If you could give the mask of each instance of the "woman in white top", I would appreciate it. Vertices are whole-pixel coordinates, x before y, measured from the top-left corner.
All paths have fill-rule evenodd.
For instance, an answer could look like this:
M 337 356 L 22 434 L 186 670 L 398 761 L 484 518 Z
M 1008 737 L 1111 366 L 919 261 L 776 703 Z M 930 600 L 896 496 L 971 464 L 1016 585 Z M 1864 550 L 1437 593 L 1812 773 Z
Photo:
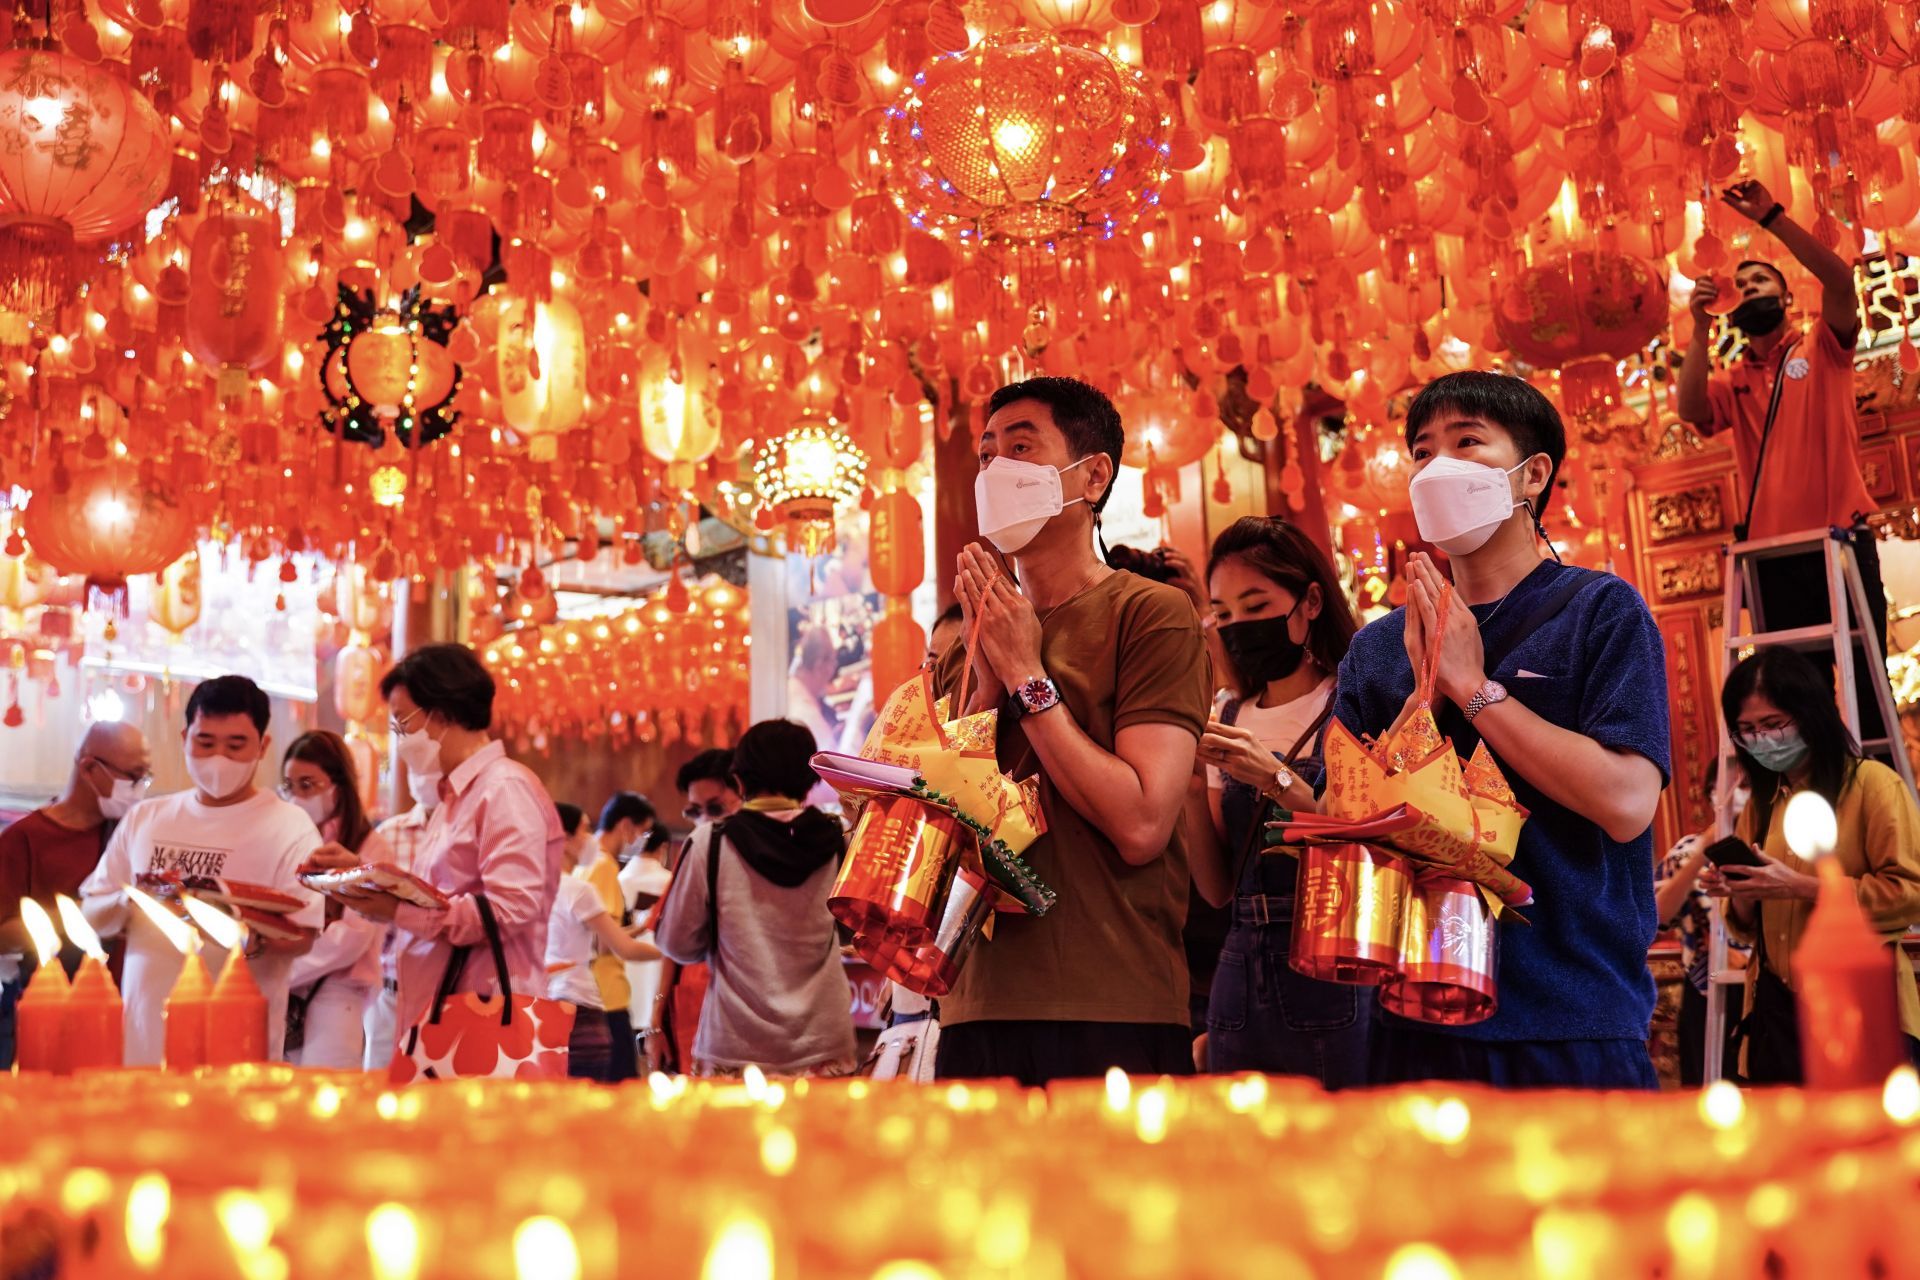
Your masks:
M 659 949 L 632 936 L 641 926 L 625 930 L 609 911 L 593 885 L 580 872 L 587 859 L 598 852 L 598 845 L 588 840 L 568 842 L 562 853 L 567 864 L 559 880 L 548 925 L 546 954 L 547 998 L 572 1002 L 577 1010 L 569 1045 L 569 1077 L 613 1083 L 613 1032 L 591 964 L 598 948 L 629 962 L 660 959 Z M 584 824 L 584 815 L 575 805 L 556 804 L 563 830 L 572 831 Z
M 365 1011 L 381 984 L 380 952 L 386 926 L 329 902 L 323 931 L 311 949 L 294 960 L 289 976 L 288 1060 L 301 1066 L 345 1070 L 362 1070 L 365 1050 Z M 326 730 L 305 732 L 291 744 L 283 758 L 281 795 L 308 815 L 325 840 L 356 855 L 363 862 L 390 861 L 386 841 L 373 830 L 360 796 L 353 761 L 344 738 Z
M 1330 1088 L 1366 1084 L 1369 1014 L 1361 989 L 1309 979 L 1291 970 L 1289 958 L 1297 862 L 1291 857 L 1260 854 L 1262 831 L 1273 809 L 1316 810 L 1317 740 L 1330 705 L 1335 673 L 1358 626 L 1327 556 L 1301 529 L 1281 519 L 1249 517 L 1235 522 L 1214 543 L 1206 572 L 1212 616 L 1235 693 L 1200 742 L 1199 757 L 1207 766 L 1206 786 L 1189 800 L 1189 861 L 1198 894 L 1217 907 L 1232 903 L 1232 922 L 1212 977 L 1207 1016 L 1206 1067 L 1215 1072 L 1259 1071 L 1311 1076 Z

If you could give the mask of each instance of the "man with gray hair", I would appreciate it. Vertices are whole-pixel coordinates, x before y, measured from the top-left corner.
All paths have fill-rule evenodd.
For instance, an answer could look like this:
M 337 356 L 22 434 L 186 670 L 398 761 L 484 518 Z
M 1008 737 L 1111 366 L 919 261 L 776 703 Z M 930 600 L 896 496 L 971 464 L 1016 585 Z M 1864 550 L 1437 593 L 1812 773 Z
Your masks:
M 150 780 L 150 751 L 142 731 L 132 724 L 102 721 L 90 726 L 78 748 L 65 790 L 57 800 L 0 830 L 0 1071 L 11 1065 L 14 1053 L 14 1008 L 34 968 L 31 944 L 21 917 L 21 900 L 31 898 L 53 913 L 57 894 L 78 898 L 80 886 L 101 859 L 112 825 L 143 797 Z M 78 965 L 79 953 L 69 946 L 66 957 L 69 973 Z

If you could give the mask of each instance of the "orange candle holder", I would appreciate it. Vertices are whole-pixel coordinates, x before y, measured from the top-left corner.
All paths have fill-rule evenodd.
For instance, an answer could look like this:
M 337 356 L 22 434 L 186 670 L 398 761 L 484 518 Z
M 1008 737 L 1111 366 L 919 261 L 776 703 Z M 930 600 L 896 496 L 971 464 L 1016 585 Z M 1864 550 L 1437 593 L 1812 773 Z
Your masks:
M 208 1067 L 268 1061 L 268 1011 L 266 999 L 257 984 L 243 955 L 236 949 L 229 957 L 205 1002 L 204 1061 Z
M 196 951 L 184 957 L 182 971 L 165 1005 L 165 1036 L 164 1063 L 169 1070 L 188 1071 L 207 1064 L 208 1011 L 213 985 L 204 962 Z
M 32 979 L 16 1006 L 16 1063 L 21 1071 L 63 1073 L 65 1068 L 61 1048 L 65 1036 L 66 1014 L 71 985 L 57 957 L 51 956 L 37 967 Z
M 1379 985 L 1398 973 L 1402 924 L 1412 885 L 1411 866 L 1405 858 L 1362 843 L 1306 846 L 1300 850 L 1290 962 L 1295 970 L 1310 978 L 1352 985 Z
M 1892 1070 L 1908 1061 L 1898 1010 L 1896 969 L 1891 948 L 1871 927 L 1860 910 L 1855 886 L 1831 856 L 1819 861 L 1820 891 L 1793 963 L 1805 1085 L 1819 1090 L 1881 1085 Z
M 96 956 L 88 956 L 77 971 L 65 1004 L 62 1031 L 60 1059 L 64 1073 L 100 1068 L 118 1068 L 124 1065 L 124 1009 L 120 995 L 104 963 Z
M 1483 895 L 1473 883 L 1444 875 L 1420 875 L 1408 900 L 1401 935 L 1398 977 L 1381 987 L 1380 1002 L 1391 1013 L 1433 1025 L 1462 1026 L 1487 1020 L 1497 1009 L 1497 930 Z

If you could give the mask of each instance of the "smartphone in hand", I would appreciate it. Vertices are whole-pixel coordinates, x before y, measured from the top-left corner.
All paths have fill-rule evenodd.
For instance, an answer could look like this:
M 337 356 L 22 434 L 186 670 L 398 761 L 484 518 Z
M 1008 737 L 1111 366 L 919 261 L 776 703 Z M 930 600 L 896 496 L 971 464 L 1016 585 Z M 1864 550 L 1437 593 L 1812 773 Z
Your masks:
M 1707 861 L 1716 867 L 1722 868 L 1731 866 L 1758 867 L 1765 865 L 1765 859 L 1747 842 L 1736 837 L 1727 837 L 1710 844 L 1703 852 Z

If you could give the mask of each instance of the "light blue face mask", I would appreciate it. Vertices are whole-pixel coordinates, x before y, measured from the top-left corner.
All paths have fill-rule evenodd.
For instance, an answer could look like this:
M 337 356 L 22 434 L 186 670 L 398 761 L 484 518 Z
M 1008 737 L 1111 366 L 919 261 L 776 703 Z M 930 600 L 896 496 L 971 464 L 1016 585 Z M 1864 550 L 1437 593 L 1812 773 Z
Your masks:
M 1797 728 L 1789 727 L 1766 733 L 1746 736 L 1740 741 L 1743 747 L 1762 768 L 1777 774 L 1785 774 L 1798 767 L 1807 757 L 1809 749 Z

